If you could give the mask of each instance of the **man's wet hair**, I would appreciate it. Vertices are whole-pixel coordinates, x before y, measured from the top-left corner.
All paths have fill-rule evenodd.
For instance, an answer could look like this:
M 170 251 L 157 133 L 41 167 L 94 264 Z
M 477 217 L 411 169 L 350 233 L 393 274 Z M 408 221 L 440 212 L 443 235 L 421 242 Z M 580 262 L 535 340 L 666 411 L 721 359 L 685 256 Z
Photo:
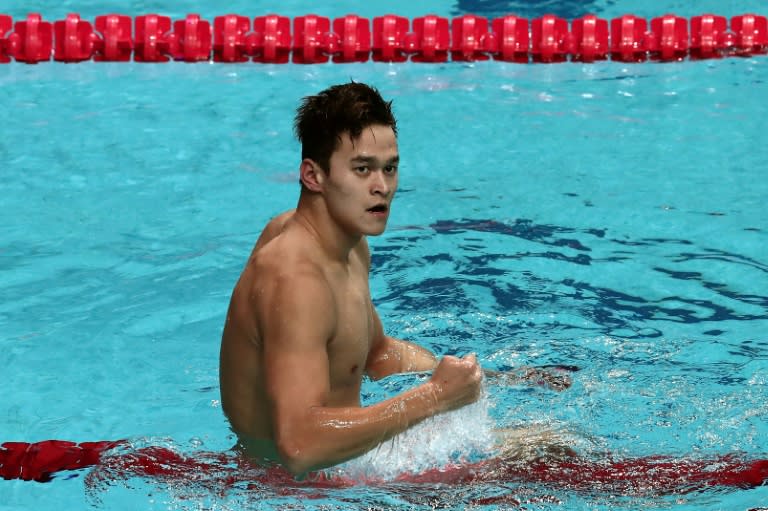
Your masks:
M 302 159 L 308 158 L 313 160 L 327 172 L 330 171 L 330 159 L 333 152 L 339 147 L 343 135 L 347 133 L 353 141 L 359 138 L 363 130 L 372 125 L 390 126 L 397 135 L 396 120 L 392 111 L 391 101 L 385 101 L 376 88 L 362 83 L 352 82 L 332 86 L 316 95 L 304 97 L 298 109 L 294 124 L 295 134 L 302 146 Z

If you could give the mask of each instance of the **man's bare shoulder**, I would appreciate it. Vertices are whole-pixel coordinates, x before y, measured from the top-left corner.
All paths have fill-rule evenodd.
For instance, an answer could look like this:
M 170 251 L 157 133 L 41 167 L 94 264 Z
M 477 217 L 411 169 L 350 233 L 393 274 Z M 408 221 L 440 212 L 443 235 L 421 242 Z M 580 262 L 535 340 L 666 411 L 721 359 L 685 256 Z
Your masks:
M 307 273 L 322 272 L 321 262 L 311 244 L 312 240 L 308 239 L 301 233 L 297 233 L 292 229 L 287 229 L 256 250 L 249 264 L 261 277 L 268 277 L 267 273 L 276 276 L 285 273 Z
M 280 234 L 284 229 L 287 223 L 292 219 L 296 209 L 292 209 L 284 212 L 276 216 L 269 221 L 262 231 L 253 249 L 252 253 L 254 253 Z
M 294 334 L 300 329 L 305 337 L 327 341 L 334 329 L 336 315 L 334 294 L 324 269 L 323 262 L 305 231 L 287 225 L 283 231 L 258 250 L 249 262 L 248 303 L 263 338 L 280 338 L 288 332 Z M 298 321 L 286 322 L 284 318 L 293 318 Z
M 315 241 L 307 230 L 291 220 L 294 212 L 290 211 L 275 218 L 265 230 L 248 264 L 252 291 L 289 293 L 294 291 L 299 292 L 305 288 L 308 292 L 322 290 L 328 285 L 324 270 L 325 264 Z

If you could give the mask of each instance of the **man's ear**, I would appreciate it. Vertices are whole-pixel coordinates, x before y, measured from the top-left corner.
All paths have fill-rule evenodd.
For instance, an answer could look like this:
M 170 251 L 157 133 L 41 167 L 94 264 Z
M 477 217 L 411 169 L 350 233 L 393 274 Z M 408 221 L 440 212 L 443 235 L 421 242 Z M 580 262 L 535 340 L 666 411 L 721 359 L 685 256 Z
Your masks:
M 326 177 L 325 171 L 313 160 L 306 157 L 300 164 L 300 179 L 304 186 L 311 191 L 316 192 L 322 191 L 323 184 Z

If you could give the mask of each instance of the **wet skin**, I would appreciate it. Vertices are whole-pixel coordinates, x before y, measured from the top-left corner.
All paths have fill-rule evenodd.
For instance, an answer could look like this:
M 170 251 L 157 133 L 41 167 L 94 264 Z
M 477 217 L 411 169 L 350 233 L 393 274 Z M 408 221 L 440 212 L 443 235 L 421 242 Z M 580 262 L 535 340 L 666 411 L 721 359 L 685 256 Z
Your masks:
M 255 462 L 280 464 L 295 474 L 333 465 L 364 453 L 429 416 L 469 404 L 479 398 L 481 370 L 474 356 L 435 358 L 427 349 L 386 335 L 371 299 L 368 281 L 371 258 L 365 236 L 383 233 L 397 186 L 399 157 L 396 136 L 390 127 L 374 125 L 364 129 L 359 139 L 344 136 L 332 155 L 328 172 L 311 159 L 301 161 L 300 172 L 303 187 L 297 208 L 275 218 L 264 228 L 233 292 L 221 343 L 220 376 L 223 409 L 239 439 L 239 448 Z M 364 374 L 377 379 L 394 373 L 433 370 L 430 380 L 393 398 L 361 408 L 360 389 Z

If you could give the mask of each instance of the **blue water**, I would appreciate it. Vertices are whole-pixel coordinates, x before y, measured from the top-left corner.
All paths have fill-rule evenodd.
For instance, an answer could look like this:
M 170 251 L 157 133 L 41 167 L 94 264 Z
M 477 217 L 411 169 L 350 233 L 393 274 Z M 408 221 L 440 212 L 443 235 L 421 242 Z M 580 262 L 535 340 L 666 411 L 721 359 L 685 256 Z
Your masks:
M 438 466 L 445 453 L 423 442 L 424 435 L 443 443 L 481 441 L 491 428 L 533 424 L 567 431 L 581 452 L 704 457 L 728 453 L 765 458 L 768 433 L 768 228 L 767 131 L 768 57 L 666 64 L 518 65 L 487 62 L 470 65 L 327 65 L 323 66 L 78 64 L 0 65 L 2 136 L 0 140 L 0 360 L 5 384 L 0 401 L 0 441 L 132 439 L 138 445 L 166 445 L 185 453 L 227 450 L 233 441 L 218 403 L 218 343 L 230 291 L 265 220 L 296 204 L 298 145 L 292 138 L 291 121 L 299 97 L 351 78 L 376 84 L 394 103 L 400 126 L 401 186 L 386 234 L 370 240 L 373 252 L 372 294 L 389 333 L 422 343 L 441 355 L 476 352 L 485 366 L 502 370 L 528 365 L 567 364 L 580 366 L 571 388 L 559 394 L 542 388 L 489 382 L 483 402 L 381 452 L 377 471 L 408 464 Z M 402 484 L 314 492 L 308 501 L 267 486 L 219 488 L 215 473 L 179 481 L 97 479 L 89 470 L 61 475 L 48 484 L 0 481 L 0 509 L 347 509 L 388 507 L 462 509 L 479 497 L 507 495 L 510 509 L 618 509 L 745 510 L 768 504 L 768 488 L 631 496 L 522 483 L 447 486 Z M 222 10 L 192 3 L 79 4 L 16 3 L 0 10 L 18 16 L 35 9 L 52 19 L 72 11 L 90 16 L 110 12 L 222 15 Z M 669 2 L 626 5 L 622 2 L 591 2 L 599 16 L 715 13 L 729 15 L 760 10 L 760 2 Z M 413 17 L 427 11 L 449 16 L 468 8 L 463 2 L 409 5 L 342 3 L 313 12 L 370 16 L 391 12 Z M 368 403 L 412 385 L 419 377 L 401 377 L 364 385 Z M 556 11 L 565 16 L 579 16 L 584 3 L 526 3 L 527 16 Z M 486 16 L 515 2 L 476 2 L 470 5 Z M 285 2 L 279 12 L 292 16 L 310 12 L 298 2 Z

